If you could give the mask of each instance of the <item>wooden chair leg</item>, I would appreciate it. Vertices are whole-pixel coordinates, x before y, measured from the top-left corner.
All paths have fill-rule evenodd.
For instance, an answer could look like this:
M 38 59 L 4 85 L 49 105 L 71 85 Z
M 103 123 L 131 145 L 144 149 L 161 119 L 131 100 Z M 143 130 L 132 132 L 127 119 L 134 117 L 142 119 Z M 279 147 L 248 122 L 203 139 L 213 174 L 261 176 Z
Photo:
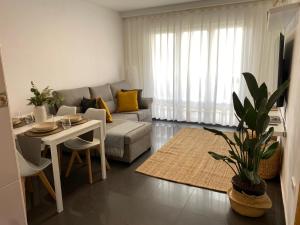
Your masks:
M 82 164 L 83 162 L 78 152 L 76 152 L 76 158 L 79 163 Z
M 88 166 L 89 183 L 92 184 L 93 182 L 92 173 L 91 160 L 90 153 L 90 149 L 87 149 L 86 152 L 86 159 Z
M 56 196 L 54 191 L 45 174 L 42 170 L 41 172 L 40 172 L 37 174 L 43 184 L 53 199 L 56 200 Z
M 27 182 L 26 183 L 27 187 L 27 191 L 31 193 L 35 192 L 34 191 L 33 186 L 33 177 L 28 177 L 26 178 Z
M 25 189 L 26 178 L 25 177 L 21 177 L 22 189 L 24 201 L 25 210 L 26 208 L 26 187 Z
M 105 156 L 106 165 L 106 169 L 108 170 L 112 169 L 111 168 L 108 162 L 106 157 Z
M 68 177 L 71 171 L 73 163 L 74 163 L 74 160 L 76 156 L 76 152 L 74 151 L 72 151 L 72 154 L 68 164 L 67 170 L 65 176 L 66 177 Z

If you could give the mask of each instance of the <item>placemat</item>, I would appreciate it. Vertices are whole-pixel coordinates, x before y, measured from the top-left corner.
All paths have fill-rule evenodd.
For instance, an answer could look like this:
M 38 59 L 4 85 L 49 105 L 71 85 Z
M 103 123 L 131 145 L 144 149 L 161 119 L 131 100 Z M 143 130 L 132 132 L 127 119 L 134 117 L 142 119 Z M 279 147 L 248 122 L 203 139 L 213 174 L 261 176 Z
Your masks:
M 19 128 L 24 126 L 27 125 L 25 121 L 23 119 L 22 122 L 18 124 L 13 124 L 13 128 L 16 129 L 14 128 Z
M 23 134 L 29 137 L 43 137 L 55 134 L 60 132 L 64 130 L 64 128 L 62 126 L 60 121 L 57 122 L 58 128 L 52 131 L 48 132 L 36 133 L 38 132 L 32 132 L 32 130 L 28 130 Z M 71 124 L 71 126 L 75 126 L 86 123 L 87 122 L 89 121 L 86 119 L 84 119 L 75 123 Z

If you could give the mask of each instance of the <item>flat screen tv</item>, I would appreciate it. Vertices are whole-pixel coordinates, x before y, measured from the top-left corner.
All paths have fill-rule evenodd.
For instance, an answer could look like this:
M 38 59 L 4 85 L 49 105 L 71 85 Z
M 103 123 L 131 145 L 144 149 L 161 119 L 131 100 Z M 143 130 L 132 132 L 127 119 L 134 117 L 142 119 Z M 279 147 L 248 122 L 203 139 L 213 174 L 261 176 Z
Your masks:
M 290 78 L 292 61 L 293 54 L 294 40 L 295 39 L 286 39 L 283 34 L 280 33 L 279 53 L 278 68 L 278 86 L 279 86 L 283 83 Z M 277 103 L 277 107 L 281 107 L 287 104 L 288 102 L 288 88 L 285 93 L 278 99 Z

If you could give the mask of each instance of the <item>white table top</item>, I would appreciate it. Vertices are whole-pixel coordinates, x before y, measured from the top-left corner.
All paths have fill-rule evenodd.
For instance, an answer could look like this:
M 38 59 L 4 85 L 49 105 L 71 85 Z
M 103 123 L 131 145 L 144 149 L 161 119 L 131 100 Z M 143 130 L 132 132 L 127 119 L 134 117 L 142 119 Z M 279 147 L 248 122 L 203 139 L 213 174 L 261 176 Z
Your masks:
M 99 128 L 102 122 L 98 120 L 90 120 L 85 123 L 74 126 L 68 129 L 62 131 L 58 133 L 43 137 L 41 137 L 41 140 L 46 144 L 58 144 L 63 142 L 69 138 L 71 136 L 77 135 L 78 136 L 90 130 L 94 129 Z M 13 129 L 13 134 L 16 136 L 25 132 L 31 129 L 34 125 L 35 124 L 30 124 L 22 127 Z M 56 117 L 55 116 L 54 121 L 58 121 L 61 117 Z

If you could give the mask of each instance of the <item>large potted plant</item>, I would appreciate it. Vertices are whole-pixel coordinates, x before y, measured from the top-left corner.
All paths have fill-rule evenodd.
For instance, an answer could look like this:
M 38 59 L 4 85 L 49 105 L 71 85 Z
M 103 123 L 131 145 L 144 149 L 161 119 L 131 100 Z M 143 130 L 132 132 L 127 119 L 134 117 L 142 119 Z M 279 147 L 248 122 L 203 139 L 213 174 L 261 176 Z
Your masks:
M 48 87 L 45 88 L 41 91 L 40 92 L 31 80 L 31 87 L 30 91 L 32 92 L 33 96 L 28 99 L 29 102 L 28 105 L 34 105 L 33 113 L 35 118 L 36 123 L 37 122 L 42 122 L 46 120 L 47 118 L 47 114 L 45 105 L 53 106 L 60 103 L 62 99 L 54 92 Z
M 224 161 L 233 171 L 235 175 L 232 178 L 232 186 L 227 193 L 229 197 L 231 205 L 234 211 L 246 216 L 255 217 L 263 215 L 266 209 L 270 208 L 272 205 L 271 201 L 266 193 L 266 183 L 259 175 L 258 171 L 261 159 L 267 159 L 273 155 L 277 148 L 279 143 L 275 142 L 270 143 L 274 130 L 273 126 L 268 128 L 270 118 L 268 115 L 275 102 L 284 92 L 288 86 L 288 80 L 284 83 L 268 98 L 268 89 L 265 83 L 259 86 L 254 76 L 250 73 L 242 73 L 252 98 L 252 102 L 246 97 L 242 103 L 236 93 L 233 91 L 233 103 L 236 116 L 238 120 L 238 125 L 236 130 L 231 137 L 220 131 L 214 129 L 204 128 L 207 130 L 224 138 L 230 148 L 227 155 L 223 155 L 213 152 L 208 152 L 214 159 Z

